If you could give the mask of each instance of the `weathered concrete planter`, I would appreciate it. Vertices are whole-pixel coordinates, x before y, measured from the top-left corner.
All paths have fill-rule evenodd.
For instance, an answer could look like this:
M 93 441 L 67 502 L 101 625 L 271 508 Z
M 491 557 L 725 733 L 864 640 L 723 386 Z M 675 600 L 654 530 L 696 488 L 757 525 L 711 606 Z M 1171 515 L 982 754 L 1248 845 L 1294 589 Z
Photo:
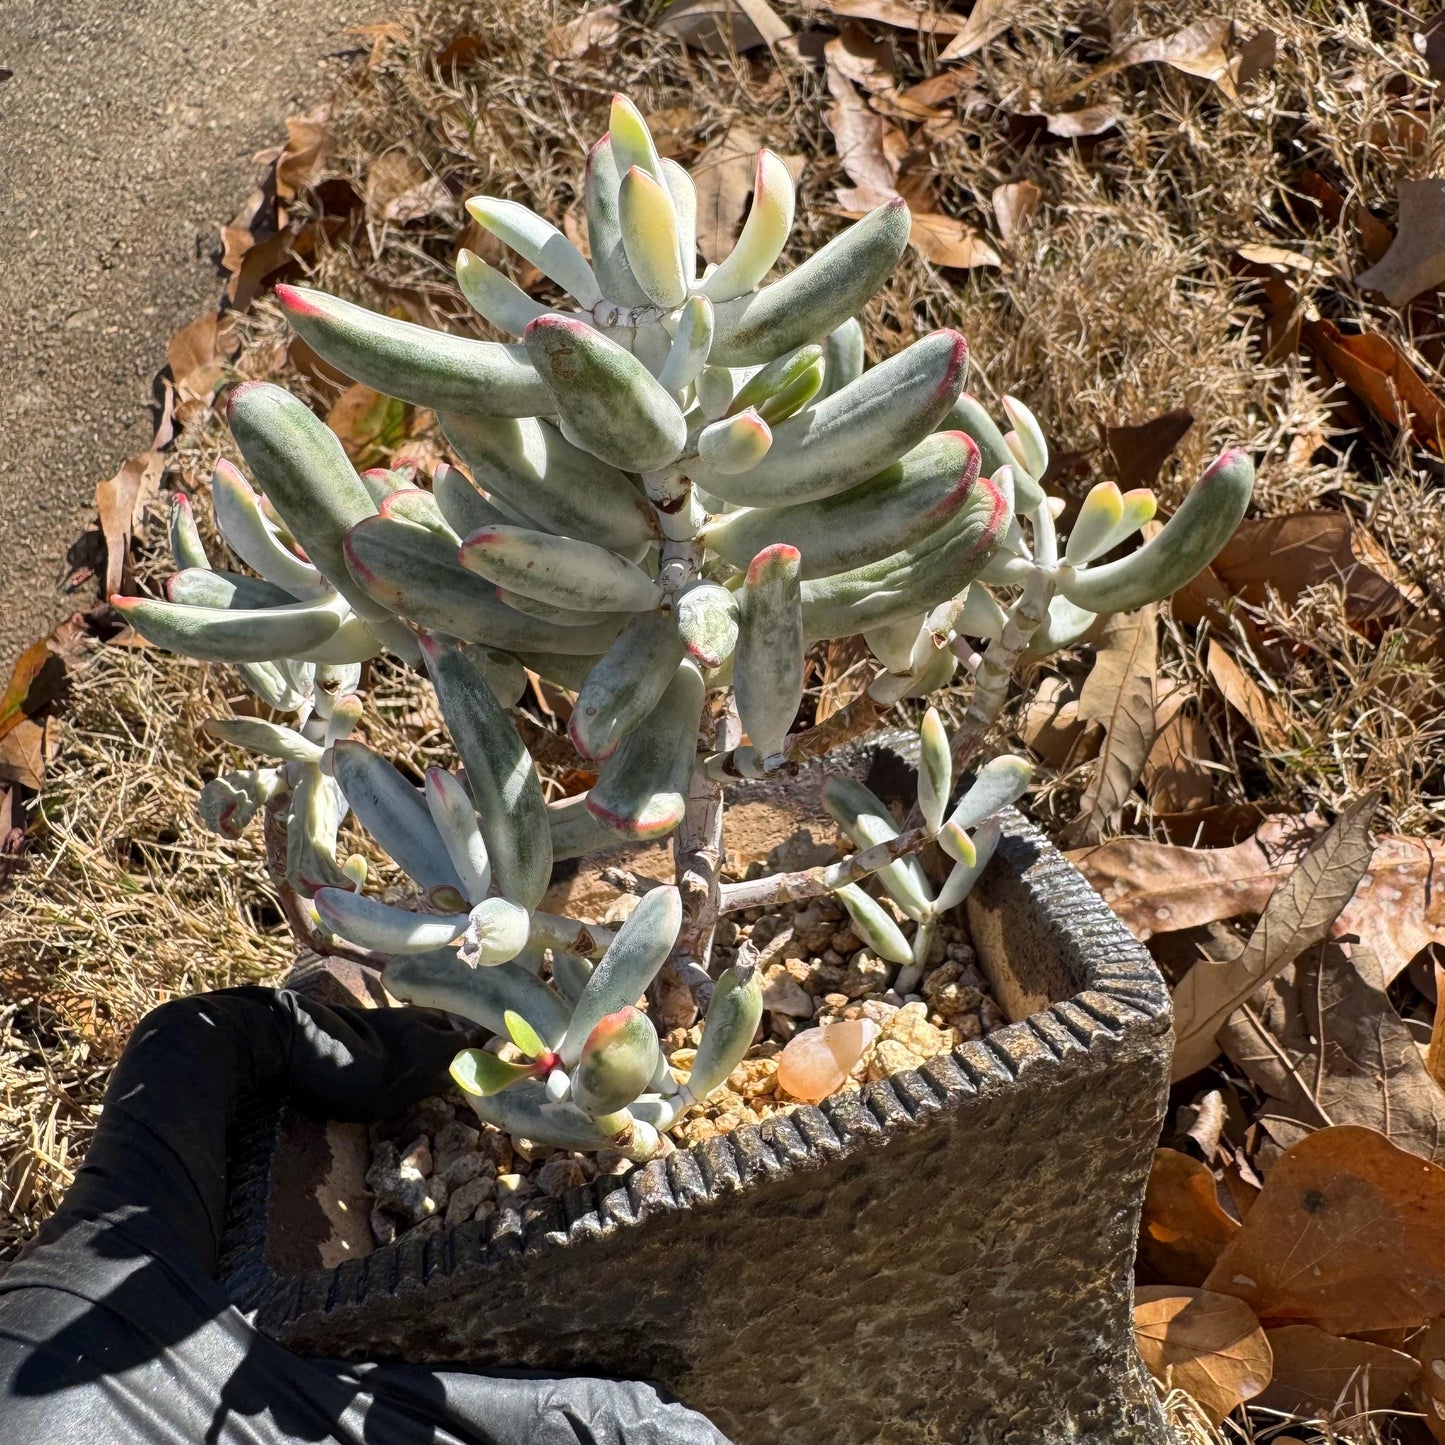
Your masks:
M 978 959 L 1014 1024 L 923 1068 L 708 1142 L 632 1173 L 455 1228 L 349 1258 L 345 1219 L 363 1222 L 364 1130 L 268 1114 L 247 1121 L 235 1140 L 224 1272 L 234 1297 L 271 1334 L 304 1353 L 611 1373 L 655 1379 L 707 1413 L 741 1445 L 951 1441 L 1144 1445 L 1168 1438 L 1131 1340 L 1132 1262 L 1142 1193 L 1165 1099 L 1169 1024 L 1167 992 L 1150 959 L 1061 855 L 1014 813 L 997 856 L 967 906 Z M 356 1190 L 350 1210 L 336 1210 L 331 1195 Z

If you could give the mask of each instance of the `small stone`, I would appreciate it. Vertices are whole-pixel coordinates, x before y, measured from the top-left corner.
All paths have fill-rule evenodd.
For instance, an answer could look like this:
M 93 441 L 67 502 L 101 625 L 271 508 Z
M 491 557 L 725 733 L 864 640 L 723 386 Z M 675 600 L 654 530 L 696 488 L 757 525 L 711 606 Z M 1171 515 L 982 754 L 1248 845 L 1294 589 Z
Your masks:
M 784 1044 L 790 1041 L 798 1031 L 799 1022 L 791 1017 L 779 1014 L 772 1015 L 771 1030 L 774 1038 Z
M 893 972 L 893 966 L 865 949 L 859 949 L 852 958 L 847 972 L 839 984 L 839 993 L 854 999 L 881 993 L 886 989 Z
M 373 1237 L 378 1246 L 384 1246 L 395 1242 L 398 1230 L 396 1219 L 390 1214 L 378 1208 L 374 1208 L 370 1213 L 370 1226 Z
M 514 1153 L 525 1162 L 534 1163 L 549 1156 L 553 1151 L 553 1146 L 519 1137 L 512 1140 Z
M 962 1014 L 952 1020 L 952 1028 L 960 1037 L 962 1041 L 970 1041 L 980 1039 L 984 1036 L 985 1031 L 977 1014 Z
M 439 1128 L 433 1136 L 432 1146 L 438 1171 L 444 1170 L 451 1157 L 473 1153 L 477 1149 L 481 1131 L 453 1118 Z
M 491 1159 L 476 1152 L 470 1152 L 450 1157 L 444 1168 L 438 1168 L 439 1177 L 445 1180 L 450 1187 L 457 1188 L 486 1173 L 489 1177 L 495 1173 L 495 1166 Z M 444 1156 L 438 1156 L 438 1164 Z
M 754 1058 L 745 1060 L 734 1069 L 728 1080 L 728 1086 L 743 1099 L 749 1100 L 770 1094 L 775 1090 L 778 1060 L 774 1058 Z
M 809 1018 L 813 1012 L 813 1000 L 784 964 L 775 963 L 768 966 L 762 976 L 764 1009 L 796 1018 Z
M 991 997 L 985 996 L 982 1000 L 979 1007 L 979 1019 L 985 1034 L 990 1033 L 1006 1025 L 1008 1021 L 999 1005 Z
M 629 917 L 641 901 L 641 895 L 626 893 L 618 895 L 605 911 L 602 922 L 608 925 L 619 925 Z
M 479 1222 L 484 1220 L 498 1212 L 498 1206 L 494 1199 L 483 1200 L 477 1209 L 474 1219 Z
M 847 956 L 861 947 L 861 941 L 851 929 L 844 928 L 834 933 L 830 940 L 830 947 L 841 956 Z
M 456 1118 L 453 1102 L 449 1099 L 441 1096 L 430 1096 L 419 1101 L 404 1115 L 399 1137 L 414 1139 L 420 1134 L 433 1135 Z
M 404 1162 L 395 1144 L 384 1142 L 375 1149 L 365 1177 L 366 1187 L 372 1191 L 376 1207 L 389 1210 L 411 1221 L 418 1220 L 436 1208 L 426 1193 L 426 1179 L 415 1166 Z
M 514 1155 L 510 1139 L 499 1130 L 491 1129 L 485 1133 L 485 1140 L 488 1150 L 494 1163 L 495 1171 L 498 1175 L 508 1173 L 513 1169 Z
M 409 1238 L 420 1241 L 434 1234 L 440 1233 L 444 1226 L 444 1217 L 440 1214 L 434 1214 L 424 1219 L 409 1232 Z
M 952 960 L 932 971 L 924 980 L 922 986 L 923 995 L 931 1004 L 935 1012 L 946 1022 L 963 1013 L 976 1012 L 983 998 L 982 991 L 963 983 L 964 965 Z
M 426 1192 L 432 1208 L 429 1212 L 443 1209 L 447 1204 L 450 1191 L 449 1186 L 444 1178 L 434 1174 L 427 1181 Z
M 564 1156 L 550 1160 L 538 1170 L 535 1181 L 542 1192 L 553 1197 L 561 1197 L 569 1189 L 580 1186 L 587 1182 L 580 1162 L 573 1158 Z
M 921 1003 L 911 1003 L 898 1010 L 882 1029 L 882 1037 L 900 1044 L 919 1061 L 932 1057 L 946 1049 L 947 1040 L 940 1030 L 927 1020 L 927 1005 Z
M 447 1207 L 445 1221 L 448 1228 L 474 1218 L 479 1205 L 485 1200 L 490 1200 L 495 1192 L 495 1182 L 489 1177 L 478 1177 L 463 1184 L 451 1194 Z
M 877 1081 L 899 1072 L 917 1068 L 924 1060 L 900 1043 L 890 1038 L 880 1038 L 869 1053 L 866 1075 L 868 1081 Z
M 820 962 L 826 967 L 836 969 L 841 968 L 843 964 L 843 955 L 830 947 L 820 955 Z
M 956 962 L 962 965 L 973 965 L 976 960 L 976 952 L 969 944 L 962 942 L 950 942 L 946 949 L 946 957 L 951 962 Z
M 902 1001 L 895 993 L 894 998 L 897 1002 L 890 1002 L 887 997 L 880 999 L 867 999 L 857 1005 L 858 1017 L 870 1019 L 884 1029 L 902 1006 Z
M 496 1177 L 496 1197 L 499 1207 L 512 1207 L 537 1193 L 537 1187 L 530 1177 L 514 1173 L 503 1173 Z
M 428 1138 L 424 1134 L 415 1138 L 401 1153 L 400 1165 L 403 1170 L 410 1169 L 423 1177 L 431 1175 L 433 1171 L 433 1158 Z
M 843 1086 L 850 1072 L 879 1033 L 879 1025 L 865 1019 L 833 1024 L 800 1032 L 785 1048 L 778 1061 L 777 1085 L 793 1097 L 807 1103 L 818 1103 Z

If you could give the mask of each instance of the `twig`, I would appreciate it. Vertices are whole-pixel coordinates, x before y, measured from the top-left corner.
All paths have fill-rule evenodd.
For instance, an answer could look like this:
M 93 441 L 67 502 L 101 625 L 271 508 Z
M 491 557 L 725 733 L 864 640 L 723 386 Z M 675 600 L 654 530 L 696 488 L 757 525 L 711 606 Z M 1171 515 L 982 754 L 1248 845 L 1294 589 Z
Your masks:
M 720 889 L 719 912 L 726 913 L 812 898 L 830 892 L 847 883 L 859 881 L 900 858 L 921 848 L 933 836 L 925 826 L 907 830 L 893 839 L 872 846 L 834 864 L 725 885 Z
M 782 750 L 783 766 L 798 766 L 825 755 L 844 744 L 874 731 L 883 710 L 866 690 L 841 709 L 829 716 L 824 722 L 789 736 Z M 752 777 L 737 768 L 734 751 L 712 753 L 702 760 L 703 771 L 710 778 L 718 780 L 735 780 Z
M 626 893 L 641 896 L 663 885 L 658 880 L 638 874 L 618 866 L 608 866 L 601 870 L 600 877 L 602 881 Z

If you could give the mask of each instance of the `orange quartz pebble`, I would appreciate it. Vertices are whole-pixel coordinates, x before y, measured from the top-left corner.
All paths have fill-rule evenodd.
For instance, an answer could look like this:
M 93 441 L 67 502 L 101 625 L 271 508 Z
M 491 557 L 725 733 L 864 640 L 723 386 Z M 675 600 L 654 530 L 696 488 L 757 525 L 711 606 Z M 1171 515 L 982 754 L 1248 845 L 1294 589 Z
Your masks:
M 841 1088 L 847 1081 L 850 1072 L 880 1033 L 879 1025 L 871 1019 L 856 1019 L 800 1031 L 786 1046 L 778 1059 L 777 1085 L 795 1099 L 816 1104 Z

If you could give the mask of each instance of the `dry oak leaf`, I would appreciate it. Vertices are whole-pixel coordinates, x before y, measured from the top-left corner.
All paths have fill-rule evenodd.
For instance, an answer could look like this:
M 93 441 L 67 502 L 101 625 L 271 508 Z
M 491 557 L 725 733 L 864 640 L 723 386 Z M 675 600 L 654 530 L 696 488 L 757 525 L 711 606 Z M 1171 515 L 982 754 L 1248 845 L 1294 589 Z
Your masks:
M 915 30 L 925 34 L 954 35 L 966 24 L 962 17 L 925 5 L 910 4 L 903 0 L 825 0 L 826 9 L 834 14 L 848 18 L 872 21 L 899 29 Z
M 762 45 L 771 47 L 788 38 L 792 33 L 786 22 L 763 0 L 677 0 L 656 23 L 657 29 L 674 35 L 686 45 L 709 54 L 720 55 L 735 51 L 740 54 Z
M 1292 1325 L 1266 1331 L 1274 1362 L 1273 1380 L 1255 1402 L 1260 1407 L 1290 1414 L 1313 1414 L 1323 1410 L 1351 1415 L 1363 1410 L 1380 1410 L 1392 1404 L 1419 1377 L 1420 1364 L 1413 1356 L 1374 1342 L 1334 1336 L 1309 1325 Z
M 1357 275 L 1356 282 L 1361 288 L 1382 292 L 1391 306 L 1402 308 L 1417 296 L 1445 282 L 1445 179 L 1436 177 L 1420 180 L 1400 180 L 1398 187 L 1398 219 L 1395 239 L 1383 258 L 1373 266 Z
M 1384 337 L 1368 332 L 1346 335 L 1330 320 L 1322 318 L 1304 323 L 1299 331 L 1303 342 L 1386 425 L 1411 431 L 1418 443 L 1440 455 L 1445 454 L 1445 404 L 1408 360 Z
M 1219 1053 L 1216 1037 L 1232 1013 L 1258 989 L 1306 951 L 1324 939 L 1366 871 L 1372 850 L 1367 828 L 1380 799 L 1376 790 L 1351 805 L 1311 844 L 1298 864 L 1272 893 L 1248 941 L 1235 957 L 1226 961 L 1200 959 L 1173 990 L 1175 1047 L 1172 1076 L 1177 1081 L 1208 1065 Z
M 1213 804 L 1215 793 L 1215 775 L 1210 766 L 1215 760 L 1208 727 L 1188 703 L 1193 700 L 1190 690 L 1180 686 L 1168 701 L 1159 704 L 1156 737 L 1141 775 L 1151 811 L 1157 814 L 1183 814 L 1204 809 Z
M 1211 639 L 1206 657 L 1206 669 L 1222 696 L 1253 728 L 1264 751 L 1271 754 L 1285 753 L 1291 747 L 1288 720 L 1282 708 L 1258 682 L 1243 670 L 1227 649 L 1216 639 Z
M 1013 19 L 1014 0 L 976 0 L 965 23 L 938 57 L 941 62 L 963 59 L 981 50 L 1011 27 Z
M 1378 840 L 1367 874 L 1337 922 L 1336 934 L 1354 935 L 1378 956 L 1386 985 L 1393 981 L 1423 949 L 1432 944 L 1445 945 L 1445 846 L 1440 840 L 1390 835 Z
M 1289 1149 L 1270 1171 L 1237 1236 L 1225 1247 L 1205 1287 L 1244 1299 L 1265 1324 L 1305 1323 L 1337 1335 L 1416 1327 L 1445 1313 L 1445 1169 L 1402 1149 L 1378 1132 L 1354 1124 L 1320 1129 Z
M 1182 1152 L 1163 1148 L 1156 1150 L 1146 1188 L 1141 1225 L 1139 1256 L 1142 1263 L 1166 1284 L 1196 1287 L 1203 1283 L 1224 1247 L 1241 1226 L 1220 1206 L 1214 1174 L 1204 1163 Z
M 1115 107 L 1105 104 L 1099 104 L 1062 112 L 1043 114 L 1048 133 L 1066 139 L 1088 138 L 1102 134 L 1117 125 L 1123 114 Z
M 734 122 L 727 131 L 704 149 L 690 168 L 697 191 L 697 244 L 706 261 L 721 264 L 736 243 L 756 177 L 757 159 L 762 143 L 757 133 L 744 122 Z M 804 161 L 800 155 L 781 156 L 795 183 L 801 178 Z
M 1040 186 L 1028 179 L 1003 184 L 994 189 L 990 199 L 1000 236 L 1006 246 L 1012 247 L 1022 235 L 1041 204 L 1043 192 Z
M 1109 70 L 1115 70 L 1142 63 L 1164 63 L 1179 71 L 1212 81 L 1230 99 L 1237 97 L 1227 51 L 1232 34 L 1232 22 L 1226 17 L 1207 17 L 1164 37 L 1142 39 L 1132 44 L 1109 62 Z
M 1151 1376 L 1164 1389 L 1181 1389 L 1193 1398 L 1216 1425 L 1241 1404 L 1257 1396 L 1268 1384 L 1273 1367 L 1269 1343 L 1256 1317 L 1240 1299 L 1199 1289 L 1145 1286 L 1135 1290 L 1134 1331 L 1140 1354 Z
M 909 241 L 927 260 L 941 267 L 962 269 L 1002 266 L 1002 258 L 975 230 L 963 222 L 937 212 L 914 210 Z
M 371 465 L 377 458 L 388 456 L 405 439 L 409 410 L 405 402 L 379 393 L 360 383 L 355 383 L 342 392 L 333 404 L 327 416 L 327 424 L 340 440 L 349 457 L 360 466 Z
M 614 45 L 621 34 L 622 7 L 618 3 L 590 8 L 568 22 L 552 27 L 544 38 L 543 49 L 553 63 L 553 69 L 560 61 L 584 59 Z
M 115 476 L 100 483 L 96 486 L 95 500 L 106 551 L 106 567 L 103 596 L 107 598 L 121 589 L 131 538 L 148 502 L 155 494 L 166 465 L 166 459 L 158 452 L 147 451 L 125 462 Z
M 443 181 L 429 173 L 419 160 L 404 147 L 396 147 L 379 156 L 371 163 L 367 175 L 365 201 L 367 219 L 371 223 L 404 225 L 434 214 L 446 215 L 455 211 L 455 203 Z
M 1178 407 L 1139 424 L 1105 427 L 1104 432 L 1105 443 L 1113 462 L 1116 480 L 1122 489 L 1127 490 L 1153 486 L 1164 464 L 1193 425 L 1193 413 Z
M 1412 1153 L 1441 1162 L 1445 1154 L 1445 1093 L 1429 1075 L 1421 1049 L 1389 999 L 1380 963 L 1369 948 L 1328 940 L 1299 958 L 1233 1013 L 1217 1035 L 1224 1052 L 1265 1096 L 1254 1118 L 1278 1149 L 1287 1149 L 1306 1134 L 1324 1125 L 1355 1124 L 1376 1128 Z
M 1064 834 L 1067 842 L 1076 846 L 1095 841 L 1118 814 L 1140 778 L 1156 735 L 1154 679 L 1157 667 L 1157 608 L 1151 604 L 1134 612 L 1116 615 L 1105 625 L 1092 668 L 1081 690 L 1077 714 L 1082 723 L 1100 725 L 1105 730 L 1094 770 L 1079 805 L 1079 812 Z

